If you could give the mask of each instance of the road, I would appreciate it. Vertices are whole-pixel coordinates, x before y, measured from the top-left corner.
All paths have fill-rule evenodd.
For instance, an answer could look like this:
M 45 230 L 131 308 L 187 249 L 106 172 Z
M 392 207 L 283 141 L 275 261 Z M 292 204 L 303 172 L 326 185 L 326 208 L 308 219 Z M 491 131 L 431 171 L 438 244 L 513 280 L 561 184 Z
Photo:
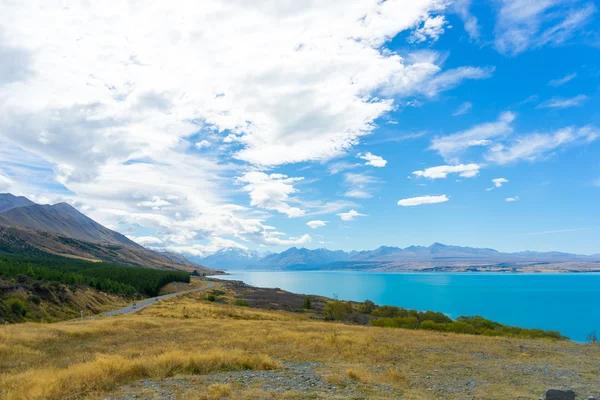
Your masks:
M 186 291 L 178 292 L 160 296 L 146 299 L 137 302 L 135 306 L 131 305 L 127 307 L 112 311 L 102 314 L 102 316 L 111 316 L 125 314 L 137 311 L 157 302 L 161 300 L 181 295 L 197 292 L 209 289 L 215 286 L 212 282 L 206 282 L 207 286 L 202 288 L 194 289 Z

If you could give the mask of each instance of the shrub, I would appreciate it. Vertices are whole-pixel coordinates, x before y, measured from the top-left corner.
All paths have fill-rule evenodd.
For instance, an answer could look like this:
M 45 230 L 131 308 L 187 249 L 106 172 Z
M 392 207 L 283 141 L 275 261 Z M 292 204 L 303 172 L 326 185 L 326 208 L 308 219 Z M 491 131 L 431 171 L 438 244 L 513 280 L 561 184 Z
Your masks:
M 215 302 L 217 298 L 216 297 L 214 294 L 210 293 L 209 293 L 205 296 L 205 300 L 211 302 Z
M 309 296 L 305 296 L 304 301 L 303 307 L 301 308 L 308 310 L 312 309 L 312 302 L 310 297 Z
M 366 314 L 370 314 L 374 311 L 376 306 L 374 302 L 370 300 L 367 299 L 360 305 L 359 310 L 362 313 Z
M 234 305 L 239 306 L 250 307 L 248 301 L 244 300 L 236 300 L 234 303 Z
M 16 317 L 23 317 L 27 314 L 28 310 L 28 308 L 26 304 L 21 299 L 17 298 L 11 298 L 5 301 L 6 305 Z
M 324 310 L 325 315 L 326 319 L 335 320 L 344 320 L 345 316 L 353 311 L 352 309 L 352 305 L 349 303 L 337 300 L 335 300 L 328 303 Z

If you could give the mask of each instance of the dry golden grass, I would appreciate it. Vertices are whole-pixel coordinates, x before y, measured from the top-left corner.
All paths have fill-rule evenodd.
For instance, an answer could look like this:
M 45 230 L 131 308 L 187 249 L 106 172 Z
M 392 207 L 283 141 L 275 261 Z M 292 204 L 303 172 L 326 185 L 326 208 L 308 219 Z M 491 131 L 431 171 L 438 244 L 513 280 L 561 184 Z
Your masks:
M 211 372 L 250 369 L 268 370 L 280 367 L 279 363 L 264 355 L 233 351 L 217 350 L 203 353 L 186 353 L 179 351 L 172 351 L 161 354 L 135 357 L 125 357 L 118 355 L 97 355 L 94 360 L 68 366 L 64 368 L 50 367 L 29 370 L 2 379 L 2 399 L 60 399 L 88 392 L 109 390 L 121 383 L 143 378 L 163 378 L 181 374 L 206 374 Z M 217 399 L 226 392 L 222 386 L 215 386 L 209 389 L 209 399 Z
M 202 288 L 207 286 L 207 282 L 192 276 L 190 283 L 178 282 L 172 282 L 162 287 L 158 295 L 162 295 L 174 293 L 190 290 Z
M 91 393 L 104 393 L 122 385 L 147 377 L 158 379 L 175 375 L 204 374 L 222 370 L 283 368 L 278 361 L 323 362 L 317 371 L 328 383 L 338 384 L 350 377 L 369 398 L 397 398 L 400 392 L 404 399 L 435 399 L 449 387 L 459 390 L 447 398 L 464 399 L 467 382 L 477 382 L 470 392 L 470 398 L 493 399 L 529 399 L 538 397 L 550 386 L 570 386 L 583 395 L 596 394 L 599 373 L 600 347 L 564 342 L 483 337 L 347 325 L 309 320 L 305 315 L 265 311 L 204 302 L 202 292 L 163 301 L 135 315 L 51 324 L 26 324 L 0 327 L 0 399 L 55 399 L 71 397 L 85 397 Z M 262 391 L 253 389 L 237 392 L 231 387 L 230 398 L 285 398 L 281 395 L 264 397 L 247 397 Z M 376 387 L 390 387 L 394 395 L 377 394 Z M 291 391 L 288 398 L 303 398 Z M 211 395 L 207 388 L 201 395 Z

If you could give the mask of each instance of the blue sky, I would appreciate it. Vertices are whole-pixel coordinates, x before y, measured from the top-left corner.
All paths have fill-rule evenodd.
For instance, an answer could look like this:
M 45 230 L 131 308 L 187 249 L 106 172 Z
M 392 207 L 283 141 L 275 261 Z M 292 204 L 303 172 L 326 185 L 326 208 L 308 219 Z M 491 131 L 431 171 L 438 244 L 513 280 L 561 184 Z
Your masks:
M 253 5 L 214 2 L 209 8 L 190 4 L 167 13 L 160 2 L 142 10 L 127 8 L 107 10 L 82 3 L 67 10 L 37 7 L 32 3 L 5 5 L 0 18 L 0 99 L 0 190 L 23 194 L 41 203 L 67 201 L 107 226 L 125 233 L 146 246 L 202 255 L 226 246 L 275 251 L 294 246 L 365 250 L 383 245 L 405 246 L 438 242 L 503 250 L 556 250 L 590 254 L 600 252 L 600 111 L 600 44 L 598 8 L 593 2 L 550 0 L 535 3 L 519 0 L 485 2 L 420 0 L 414 1 L 307 3 L 294 9 L 281 5 Z M 156 36 L 142 26 L 163 26 Z M 61 21 L 62 28 L 47 25 L 47 20 Z M 87 26 L 74 23 L 84 14 Z

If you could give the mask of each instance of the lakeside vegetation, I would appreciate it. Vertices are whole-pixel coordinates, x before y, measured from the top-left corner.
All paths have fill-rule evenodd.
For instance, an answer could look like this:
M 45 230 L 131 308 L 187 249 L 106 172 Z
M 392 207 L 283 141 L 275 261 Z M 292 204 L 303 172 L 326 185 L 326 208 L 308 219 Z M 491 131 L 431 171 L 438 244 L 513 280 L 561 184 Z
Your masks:
M 222 290 L 209 292 L 205 295 L 212 301 L 233 304 L 244 304 L 253 308 L 274 309 L 291 311 L 308 314 L 311 318 L 345 322 L 350 324 L 369 325 L 378 327 L 411 329 L 475 335 L 535 339 L 568 340 L 568 338 L 555 331 L 508 326 L 479 316 L 463 316 L 453 319 L 441 312 L 412 310 L 394 306 L 384 305 L 380 306 L 369 300 L 363 302 L 343 301 L 336 298 L 332 299 L 320 296 L 312 296 L 287 292 L 279 289 L 257 288 L 246 285 L 240 282 L 223 282 Z

